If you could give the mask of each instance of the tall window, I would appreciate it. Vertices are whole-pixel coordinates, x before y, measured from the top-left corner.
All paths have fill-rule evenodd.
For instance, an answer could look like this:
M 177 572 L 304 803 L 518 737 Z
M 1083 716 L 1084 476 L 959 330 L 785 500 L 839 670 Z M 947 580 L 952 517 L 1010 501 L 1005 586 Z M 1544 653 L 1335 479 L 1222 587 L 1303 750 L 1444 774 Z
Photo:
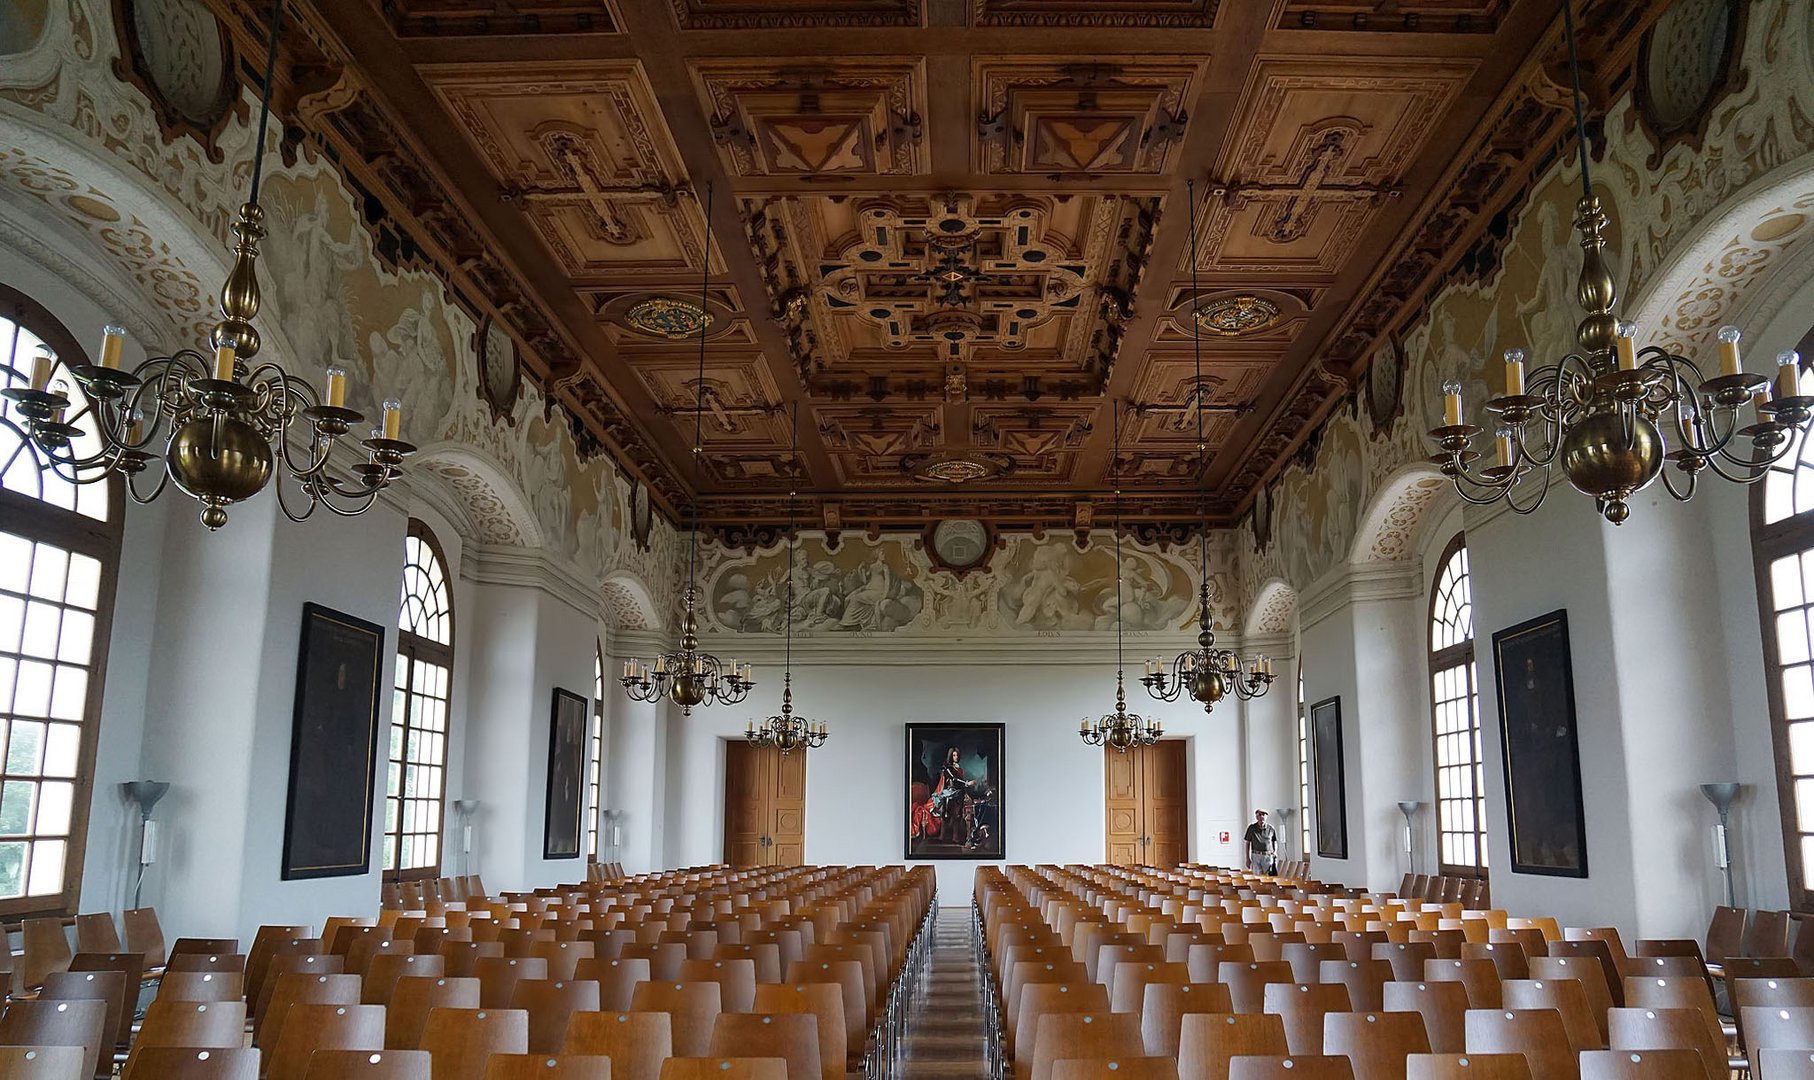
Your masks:
M 385 870 L 398 879 L 439 876 L 454 624 L 450 585 L 445 560 L 432 534 L 421 522 L 411 519 L 406 539 L 387 783 Z
M 24 422 L 13 401 L 0 403 L 0 568 L 0 917 L 73 912 L 78 897 L 92 782 L 92 771 L 120 541 L 118 485 L 112 481 L 79 486 L 39 469 L 13 425 Z M 89 362 L 68 332 L 37 303 L 0 285 L 0 351 L 11 368 L 31 378 L 42 347 L 52 386 L 61 383 L 73 403 L 64 420 L 83 430 L 72 447 L 79 454 L 94 453 L 96 438 L 91 413 L 68 371 L 68 364 Z
M 1468 556 L 1464 536 L 1458 533 L 1444 550 L 1432 594 L 1429 651 L 1432 692 L 1440 873 L 1461 876 L 1484 877 L 1487 864 L 1485 833 L 1484 766 L 1482 757 L 1477 665 L 1475 658 Z
M 1753 500 L 1753 530 L 1769 702 L 1771 710 L 1792 906 L 1798 911 L 1814 911 L 1814 661 L 1810 649 L 1810 624 L 1814 622 L 1814 441 L 1803 440 L 1798 453 L 1771 470 Z
M 1310 771 L 1307 712 L 1304 679 L 1300 660 L 1297 684 L 1297 730 L 1300 844 L 1299 852 L 1301 858 L 1307 858 L 1310 850 L 1311 825 L 1309 811 Z
M 601 647 L 595 651 L 594 693 L 587 748 L 586 813 L 587 828 L 586 853 L 589 860 L 596 861 L 599 856 L 599 835 L 601 808 L 602 734 L 605 684 Z

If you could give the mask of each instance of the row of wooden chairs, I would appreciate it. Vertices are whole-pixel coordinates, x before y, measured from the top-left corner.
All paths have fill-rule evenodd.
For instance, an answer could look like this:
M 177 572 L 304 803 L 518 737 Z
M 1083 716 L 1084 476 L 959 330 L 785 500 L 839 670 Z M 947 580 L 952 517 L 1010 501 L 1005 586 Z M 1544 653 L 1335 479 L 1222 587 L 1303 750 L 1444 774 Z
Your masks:
M 1402 879 L 1398 895 L 1403 898 L 1442 903 L 1458 903 L 1466 910 L 1484 910 L 1490 905 L 1490 897 L 1487 879 L 1480 877 L 1473 878 L 1444 875 L 1407 874 Z
M 486 894 L 479 874 L 458 876 L 384 883 L 381 890 L 381 907 L 388 909 L 425 909 L 433 904 L 463 902 L 470 898 L 483 898 Z

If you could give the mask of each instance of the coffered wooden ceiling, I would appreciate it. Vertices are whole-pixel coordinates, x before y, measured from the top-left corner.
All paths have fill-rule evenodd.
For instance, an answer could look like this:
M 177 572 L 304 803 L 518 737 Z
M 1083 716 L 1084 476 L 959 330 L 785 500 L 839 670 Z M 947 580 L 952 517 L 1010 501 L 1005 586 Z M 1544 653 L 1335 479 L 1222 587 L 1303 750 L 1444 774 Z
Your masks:
M 780 520 L 788 483 L 789 404 L 799 400 L 806 518 L 841 527 L 919 528 L 940 518 L 974 516 L 1008 527 L 1076 526 L 1105 513 L 1112 401 L 1128 402 L 1123 467 L 1131 515 L 1150 523 L 1229 522 L 1347 391 L 1371 354 L 1471 247 L 1492 243 L 1493 221 L 1532 170 L 1553 156 L 1566 116 L 1542 61 L 1555 59 L 1558 0 L 302 0 L 308 45 L 291 47 L 292 106 L 425 249 L 453 265 L 462 296 L 512 329 L 530 371 L 675 512 L 698 496 L 704 520 L 732 535 Z M 683 330 L 705 284 L 709 321 L 698 482 L 689 459 L 700 344 L 635 325 L 650 301 Z M 1590 56 L 1627 40 L 1651 4 L 1590 4 Z M 1191 309 L 1203 307 L 1204 432 L 1211 463 L 1198 470 Z M 915 471 L 948 457 L 976 461 L 997 474 L 958 485 L 915 478 Z M 1198 228 L 1190 235 L 1186 181 L 1195 182 Z

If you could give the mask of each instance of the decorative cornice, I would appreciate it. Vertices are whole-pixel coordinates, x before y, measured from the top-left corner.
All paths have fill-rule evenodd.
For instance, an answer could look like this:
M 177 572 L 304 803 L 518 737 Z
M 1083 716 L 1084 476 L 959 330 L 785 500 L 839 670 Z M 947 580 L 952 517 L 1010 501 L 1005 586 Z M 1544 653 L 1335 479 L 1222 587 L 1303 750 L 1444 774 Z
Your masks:
M 564 560 L 552 557 L 543 551 L 487 544 L 474 544 L 464 550 L 461 560 L 460 576 L 479 584 L 500 585 L 539 589 L 584 614 L 602 621 L 603 607 L 599 582 L 588 580 Z
M 1364 602 L 1399 600 L 1417 596 L 1421 588 L 1421 562 L 1412 561 L 1397 563 L 1340 564 L 1302 593 L 1299 604 L 1300 626 L 1305 628 L 1314 625 L 1345 607 Z
M 1115 658 L 1115 634 L 1085 631 L 1035 635 L 976 635 L 826 634 L 793 638 L 794 666 L 966 666 L 1008 664 L 1027 666 L 1094 664 L 1113 666 Z M 702 647 L 718 655 L 756 663 L 758 679 L 778 671 L 783 661 L 784 643 L 780 635 L 728 634 L 701 635 Z M 1162 633 L 1130 634 L 1127 640 L 1127 664 L 1136 679 L 1144 658 L 1170 656 L 1195 644 L 1195 632 L 1170 631 Z M 1233 633 L 1217 633 L 1217 645 L 1242 650 L 1249 644 Z
M 670 635 L 663 631 L 634 629 L 613 629 L 607 632 L 602 642 L 604 653 L 608 660 L 619 660 L 635 658 L 645 659 L 673 647 L 674 643 Z

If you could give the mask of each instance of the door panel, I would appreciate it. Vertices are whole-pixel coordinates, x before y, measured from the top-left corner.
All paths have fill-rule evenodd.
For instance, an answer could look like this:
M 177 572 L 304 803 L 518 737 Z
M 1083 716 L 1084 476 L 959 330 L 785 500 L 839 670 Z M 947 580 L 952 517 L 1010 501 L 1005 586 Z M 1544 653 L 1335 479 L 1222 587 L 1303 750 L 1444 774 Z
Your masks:
M 1110 865 L 1133 866 L 1143 861 L 1141 854 L 1140 790 L 1139 765 L 1134 752 L 1122 753 L 1105 747 L 1105 859 Z
M 803 750 L 784 755 L 773 749 L 764 749 L 773 761 L 774 779 L 768 812 L 770 828 L 769 864 L 781 866 L 804 866 L 804 811 L 807 753 Z
M 1148 839 L 1144 861 L 1158 867 L 1172 867 L 1188 860 L 1188 787 L 1183 740 L 1166 740 L 1141 750 L 1144 759 L 1143 776 L 1145 790 L 1143 800 L 1144 832 Z
M 724 860 L 729 866 L 742 867 L 765 865 L 768 859 L 767 850 L 762 843 L 766 814 L 764 806 L 769 768 L 759 748 L 730 741 L 726 744 Z

